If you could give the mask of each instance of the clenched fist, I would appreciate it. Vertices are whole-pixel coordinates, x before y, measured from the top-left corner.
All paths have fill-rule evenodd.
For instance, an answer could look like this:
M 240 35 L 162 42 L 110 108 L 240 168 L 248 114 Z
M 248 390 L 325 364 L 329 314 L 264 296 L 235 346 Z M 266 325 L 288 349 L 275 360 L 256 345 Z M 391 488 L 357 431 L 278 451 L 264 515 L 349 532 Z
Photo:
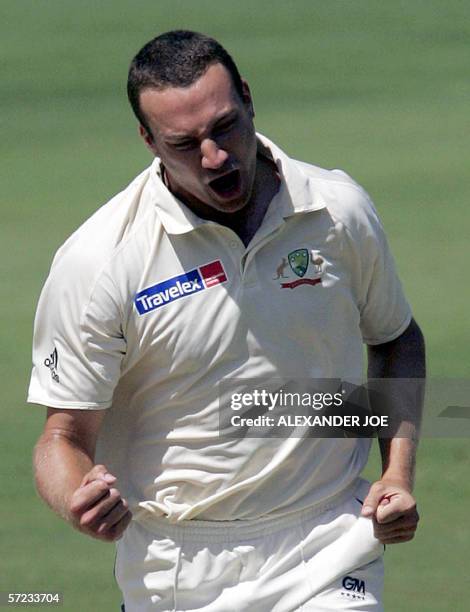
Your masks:
M 415 500 L 410 491 L 400 483 L 383 479 L 373 484 L 364 502 L 362 512 L 363 516 L 373 518 L 375 537 L 385 545 L 409 541 L 414 537 L 419 519 Z
M 72 523 L 78 530 L 94 538 L 109 542 L 119 539 L 131 521 L 132 516 L 126 500 L 122 498 L 120 493 L 113 485 L 116 481 L 116 477 L 109 473 L 104 465 L 95 465 L 84 477 L 80 486 L 72 495 L 69 508 Z

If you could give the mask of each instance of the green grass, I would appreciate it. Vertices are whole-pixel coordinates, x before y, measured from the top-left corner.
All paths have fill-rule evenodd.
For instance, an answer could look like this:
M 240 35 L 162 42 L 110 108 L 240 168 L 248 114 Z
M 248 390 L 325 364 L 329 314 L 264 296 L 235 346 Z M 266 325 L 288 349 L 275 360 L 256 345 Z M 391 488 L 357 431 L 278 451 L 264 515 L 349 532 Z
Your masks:
M 3 501 L 2 505 L 0 590 L 63 590 L 66 610 L 118 610 L 119 594 L 112 579 L 113 548 L 87 539 L 56 519 L 34 495 L 30 466 L 31 449 L 44 421 L 43 409 L 24 406 L 29 374 L 31 331 L 37 297 L 56 248 L 90 213 L 120 189 L 149 162 L 125 99 L 125 80 L 129 59 L 154 34 L 177 26 L 201 30 L 219 38 L 232 53 L 250 83 L 255 101 L 257 127 L 294 156 L 323 166 L 344 168 L 370 191 L 384 221 L 409 299 L 427 337 L 430 373 L 435 376 L 468 377 L 470 373 L 468 318 L 469 289 L 468 254 L 470 184 L 468 161 L 470 86 L 467 69 L 470 64 L 470 4 L 457 0 L 396 0 L 387 3 L 362 0 L 239 2 L 125 1 L 21 0 L 0 6 L 2 74 L 2 221 L 0 229 L 2 387 L 3 391 L 1 449 Z M 468 610 L 468 504 L 470 497 L 468 440 L 424 440 L 420 450 L 417 490 L 422 518 L 419 534 L 413 543 L 387 548 L 386 610 L 430 612 Z M 367 470 L 371 478 L 378 471 L 376 455 Z

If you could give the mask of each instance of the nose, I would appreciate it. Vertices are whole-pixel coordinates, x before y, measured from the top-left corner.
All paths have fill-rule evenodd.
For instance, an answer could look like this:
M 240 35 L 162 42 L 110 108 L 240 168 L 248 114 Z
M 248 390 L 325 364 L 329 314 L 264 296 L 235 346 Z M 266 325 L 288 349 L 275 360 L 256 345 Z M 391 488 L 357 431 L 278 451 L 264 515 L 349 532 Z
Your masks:
M 213 140 L 208 138 L 202 141 L 201 146 L 202 159 L 201 164 L 204 169 L 219 169 L 225 163 L 229 156 L 225 150 L 219 147 L 217 143 Z

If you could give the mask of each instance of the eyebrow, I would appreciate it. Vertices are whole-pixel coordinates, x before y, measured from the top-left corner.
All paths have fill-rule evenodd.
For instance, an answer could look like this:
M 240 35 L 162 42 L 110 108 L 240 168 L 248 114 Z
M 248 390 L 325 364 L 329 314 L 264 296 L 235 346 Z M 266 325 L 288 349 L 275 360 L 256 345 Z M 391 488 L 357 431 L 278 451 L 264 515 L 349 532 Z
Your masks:
M 232 108 L 217 118 L 215 120 L 209 129 L 209 133 L 225 122 L 228 122 L 236 118 L 238 111 L 236 108 Z M 190 141 L 198 137 L 193 134 L 187 133 L 175 133 L 164 136 L 164 140 L 169 143 L 173 144 L 186 141 Z

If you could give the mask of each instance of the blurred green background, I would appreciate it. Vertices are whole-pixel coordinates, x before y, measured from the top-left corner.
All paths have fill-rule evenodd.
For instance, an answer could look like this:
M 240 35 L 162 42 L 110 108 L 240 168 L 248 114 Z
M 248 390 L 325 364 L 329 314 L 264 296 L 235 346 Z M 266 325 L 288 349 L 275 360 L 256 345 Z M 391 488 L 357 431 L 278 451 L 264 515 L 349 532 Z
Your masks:
M 255 101 L 257 127 L 293 156 L 322 166 L 343 168 L 369 190 L 382 216 L 409 299 L 427 338 L 429 371 L 432 376 L 467 378 L 470 374 L 468 315 L 469 296 L 470 172 L 470 3 L 458 0 L 354 1 L 167 1 L 20 0 L 0 3 L 2 163 L 1 282 L 1 461 L 2 475 L 0 591 L 61 590 L 65 595 L 64 611 L 118 610 L 120 597 L 112 576 L 114 548 L 79 535 L 49 512 L 34 494 L 30 464 L 31 449 L 44 421 L 44 410 L 24 403 L 29 376 L 32 323 L 37 299 L 55 250 L 76 227 L 150 162 L 125 99 L 125 84 L 129 60 L 147 40 L 167 29 L 186 28 L 203 31 L 219 39 L 232 53 L 251 86 Z M 469 610 L 469 553 L 470 449 L 467 439 L 422 441 L 416 491 L 423 520 L 414 542 L 386 549 L 386 610 L 391 611 Z M 372 479 L 378 470 L 376 453 L 367 472 Z

